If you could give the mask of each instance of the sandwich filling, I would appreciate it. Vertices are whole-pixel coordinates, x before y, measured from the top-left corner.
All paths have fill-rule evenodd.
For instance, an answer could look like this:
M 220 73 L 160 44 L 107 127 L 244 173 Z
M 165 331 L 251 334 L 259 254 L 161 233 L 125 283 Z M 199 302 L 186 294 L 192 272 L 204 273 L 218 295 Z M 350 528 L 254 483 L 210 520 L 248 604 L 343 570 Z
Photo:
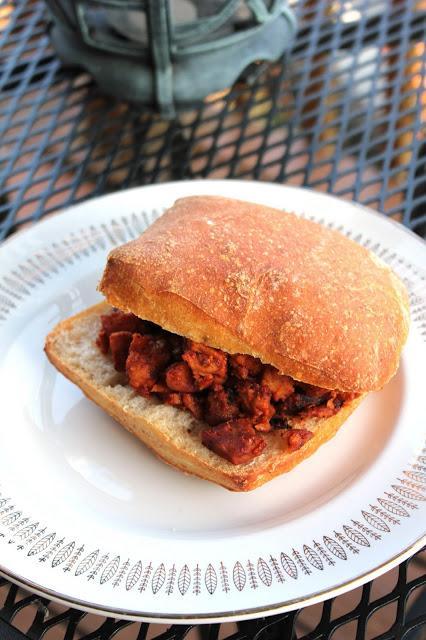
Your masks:
M 212 451 L 236 465 L 249 462 L 262 453 L 267 445 L 263 434 L 274 431 L 279 433 L 287 450 L 294 451 L 301 448 L 314 434 L 303 426 L 309 418 L 330 418 L 358 395 L 309 385 L 279 374 L 278 370 L 247 354 L 230 354 L 167 331 L 155 324 L 141 319 L 130 313 L 114 310 L 109 314 L 101 316 L 101 328 L 95 342 L 103 353 L 110 355 L 116 370 L 125 373 L 129 385 L 139 394 L 145 397 L 155 397 L 163 402 L 190 412 L 197 419 L 210 426 L 201 431 L 202 443 Z

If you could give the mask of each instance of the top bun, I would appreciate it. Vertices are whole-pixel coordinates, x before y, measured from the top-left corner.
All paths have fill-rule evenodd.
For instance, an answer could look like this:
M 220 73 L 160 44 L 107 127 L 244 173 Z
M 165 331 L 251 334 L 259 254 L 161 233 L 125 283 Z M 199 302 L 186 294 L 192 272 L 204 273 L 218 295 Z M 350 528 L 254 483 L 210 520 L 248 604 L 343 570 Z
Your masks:
M 352 392 L 366 392 L 380 389 L 396 372 L 402 347 L 406 339 L 409 325 L 408 297 L 404 286 L 391 270 L 366 249 L 337 232 L 295 215 L 261 205 L 216 196 L 195 196 L 180 199 L 137 239 L 115 249 L 110 254 L 99 288 L 112 305 L 152 321 L 173 332 L 221 349 L 229 353 L 246 353 L 257 357 L 295 379 L 326 388 Z

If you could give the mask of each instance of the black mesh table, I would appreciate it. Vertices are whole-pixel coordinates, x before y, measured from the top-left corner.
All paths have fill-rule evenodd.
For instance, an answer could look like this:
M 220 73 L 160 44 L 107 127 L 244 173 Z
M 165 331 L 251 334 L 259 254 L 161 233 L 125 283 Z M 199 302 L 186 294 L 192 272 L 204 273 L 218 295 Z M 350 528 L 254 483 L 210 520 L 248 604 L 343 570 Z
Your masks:
M 231 91 L 209 97 L 202 106 L 180 113 L 174 121 L 163 121 L 158 116 L 102 95 L 85 72 L 63 68 L 48 42 L 46 6 L 39 0 L 4 0 L 0 5 L 1 88 L 0 101 L 0 236 L 4 238 L 47 215 L 82 200 L 137 185 L 188 178 L 245 178 L 305 186 L 361 202 L 399 221 L 421 236 L 426 234 L 426 3 L 422 0 L 356 0 L 348 1 L 295 0 L 291 3 L 299 18 L 299 33 L 291 56 L 265 69 L 261 66 L 250 84 L 238 83 Z M 57 605 L 21 590 L 0 577 L 0 640 L 40 639 L 83 640 L 174 638 L 292 638 L 344 640 L 354 638 L 419 640 L 426 637 L 426 557 L 421 552 L 380 578 L 345 595 L 302 610 L 239 624 L 167 627 L 107 619 Z

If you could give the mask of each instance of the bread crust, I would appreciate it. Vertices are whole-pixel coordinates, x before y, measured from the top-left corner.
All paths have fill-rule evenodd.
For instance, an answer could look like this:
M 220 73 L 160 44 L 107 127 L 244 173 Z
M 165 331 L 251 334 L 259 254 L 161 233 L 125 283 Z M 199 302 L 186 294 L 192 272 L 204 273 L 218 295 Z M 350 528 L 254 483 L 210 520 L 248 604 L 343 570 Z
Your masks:
M 246 491 L 254 489 L 275 477 L 290 470 L 312 454 L 333 436 L 363 398 L 358 398 L 345 406 L 335 415 L 327 419 L 312 419 L 305 426 L 315 434 L 299 451 L 289 452 L 278 433 L 264 434 L 267 445 L 265 452 L 250 463 L 236 466 L 213 453 L 201 444 L 199 433 L 205 424 L 196 420 L 189 414 L 173 407 L 162 405 L 154 400 L 141 398 L 128 386 L 121 386 L 121 374 L 116 373 L 110 359 L 101 353 L 94 343 L 100 324 L 100 314 L 109 312 L 110 308 L 105 302 L 90 308 L 81 313 L 58 324 L 47 336 L 45 347 L 46 354 L 53 365 L 84 392 L 87 397 L 103 409 L 119 423 L 138 438 L 166 463 L 182 471 L 213 482 L 233 491 Z M 102 380 L 99 376 L 99 370 L 106 372 Z M 153 407 L 157 413 L 156 418 L 152 418 Z
M 111 304 L 161 325 L 165 329 L 221 349 L 229 353 L 248 353 L 296 379 L 326 388 L 362 393 L 382 388 L 396 372 L 402 347 L 408 334 L 409 321 L 408 298 L 404 286 L 391 270 L 366 249 L 335 231 L 294 215 L 264 206 L 215 196 L 195 196 L 180 199 L 137 239 L 113 250 L 110 254 L 99 288 Z

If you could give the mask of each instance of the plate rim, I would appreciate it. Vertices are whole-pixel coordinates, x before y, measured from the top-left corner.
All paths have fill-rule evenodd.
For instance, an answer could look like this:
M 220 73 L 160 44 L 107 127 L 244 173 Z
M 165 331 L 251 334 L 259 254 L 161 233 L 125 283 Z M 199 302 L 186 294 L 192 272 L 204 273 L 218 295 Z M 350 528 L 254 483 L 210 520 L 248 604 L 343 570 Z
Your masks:
M 110 608 L 99 606 L 87 601 L 70 597 L 11 572 L 0 564 L 0 574 L 17 584 L 38 594 L 50 598 L 55 601 L 98 614 L 118 616 L 124 619 L 154 622 L 211 622 L 241 620 L 293 610 L 299 606 L 306 606 L 346 592 L 361 585 L 395 566 L 423 547 L 426 542 L 426 536 L 421 536 L 407 547 L 382 564 L 343 583 L 312 593 L 307 598 L 299 597 L 272 605 L 267 605 L 211 614 L 173 614 L 167 615 L 116 608 Z M 74 210 L 101 201 L 105 198 L 118 198 L 122 195 L 143 190 L 158 191 L 184 185 L 199 189 L 204 184 L 220 187 L 225 183 L 231 183 L 236 187 L 250 184 L 279 190 L 283 188 L 299 192 L 309 192 L 315 196 L 325 200 L 330 198 L 342 203 L 342 199 L 334 195 L 294 186 L 278 184 L 273 182 L 237 180 L 206 180 L 186 180 L 139 186 L 90 199 L 68 207 L 51 218 L 44 220 L 7 238 L 0 246 L 0 255 L 4 248 L 8 247 L 15 242 L 17 246 L 29 234 L 37 233 L 41 226 L 46 227 L 60 225 L 64 215 L 73 215 Z M 343 200 L 345 204 L 363 210 L 382 222 L 389 222 L 393 228 L 399 232 L 408 232 L 409 236 L 420 242 L 420 246 L 424 246 L 422 239 L 399 222 L 356 202 Z
M 162 623 L 178 624 L 189 623 L 206 623 L 230 622 L 255 619 L 259 617 L 266 617 L 291 611 L 318 603 L 343 594 L 365 584 L 371 580 L 377 578 L 412 556 L 426 545 L 426 534 L 418 539 L 398 554 L 376 568 L 346 582 L 331 588 L 319 591 L 306 598 L 297 598 L 272 605 L 232 611 L 232 612 L 221 612 L 214 615 L 208 614 L 184 614 L 159 615 L 151 613 L 135 612 L 119 608 L 104 608 L 83 600 L 73 599 L 9 572 L 0 564 L 0 575 L 8 579 L 13 583 L 23 588 L 30 589 L 33 594 L 48 598 L 57 603 L 71 606 L 90 613 L 112 617 L 118 616 L 122 619 L 127 620 L 161 624 Z
M 385 224 L 389 223 L 394 229 L 407 234 L 422 246 L 426 246 L 426 241 L 404 224 L 357 201 L 346 200 L 332 193 L 317 191 L 312 188 L 278 183 L 270 181 L 231 179 L 210 179 L 206 178 L 193 180 L 189 179 L 163 182 L 136 186 L 93 197 L 90 197 L 52 213 L 45 219 L 41 218 L 25 229 L 19 229 L 10 236 L 0 241 L 0 255 L 6 245 L 7 246 L 19 240 L 43 226 L 50 226 L 60 217 L 68 215 L 74 210 L 88 205 L 89 203 L 102 201 L 103 199 L 119 197 L 121 195 L 142 190 L 158 190 L 175 186 L 186 185 L 201 185 L 206 183 L 218 186 L 229 183 L 242 186 L 249 184 L 277 188 L 282 188 L 299 192 L 307 192 L 318 197 L 338 201 L 363 210 Z M 244 198 L 235 198 L 244 202 Z

